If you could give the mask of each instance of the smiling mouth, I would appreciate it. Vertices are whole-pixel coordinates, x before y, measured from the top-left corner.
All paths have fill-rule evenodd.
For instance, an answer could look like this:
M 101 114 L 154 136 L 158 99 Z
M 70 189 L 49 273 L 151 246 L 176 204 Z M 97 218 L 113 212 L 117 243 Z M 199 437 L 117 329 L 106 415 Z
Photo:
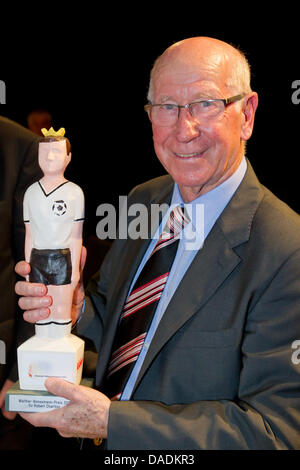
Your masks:
M 204 152 L 185 153 L 182 153 L 174 152 L 177 157 L 184 158 L 191 158 L 200 157 L 202 156 Z

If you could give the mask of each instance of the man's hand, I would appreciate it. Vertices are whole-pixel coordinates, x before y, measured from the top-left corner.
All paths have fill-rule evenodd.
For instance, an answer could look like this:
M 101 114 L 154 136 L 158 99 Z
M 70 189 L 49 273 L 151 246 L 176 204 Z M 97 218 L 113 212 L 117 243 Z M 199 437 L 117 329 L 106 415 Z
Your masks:
M 67 406 L 52 411 L 39 413 L 19 413 L 23 418 L 33 425 L 39 427 L 51 427 L 56 429 L 62 437 L 107 438 L 107 431 L 109 410 L 111 401 L 99 391 L 83 386 L 72 384 L 62 379 L 52 378 L 48 378 L 45 382 L 46 387 L 50 393 L 71 400 Z
M 25 320 L 31 323 L 35 323 L 48 317 L 50 313 L 50 307 L 52 303 L 52 297 L 47 295 L 47 287 L 43 284 L 33 283 L 22 281 L 18 281 L 15 286 L 15 292 L 20 296 L 19 303 L 20 308 L 25 311 L 23 315 L 24 319 Z M 74 291 L 72 310 L 72 317 L 73 323 L 75 323 L 81 310 L 84 297 L 83 276 L 83 269 L 85 264 L 87 253 L 85 247 L 82 246 L 80 264 L 80 278 L 77 286 Z M 24 261 L 20 261 L 15 268 L 16 273 L 25 278 L 30 272 L 30 265 Z
M 6 419 L 13 420 L 16 416 L 17 413 L 13 412 L 6 411 L 5 408 L 5 396 L 7 391 L 13 384 L 13 382 L 11 380 L 7 379 L 4 383 L 4 384 L 0 392 L 0 405 L 1 411 L 3 415 Z

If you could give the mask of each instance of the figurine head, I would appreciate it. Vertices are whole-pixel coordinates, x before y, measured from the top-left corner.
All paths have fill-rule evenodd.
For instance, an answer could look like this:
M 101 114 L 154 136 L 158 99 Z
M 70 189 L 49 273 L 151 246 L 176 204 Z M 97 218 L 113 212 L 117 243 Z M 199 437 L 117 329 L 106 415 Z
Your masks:
M 42 131 L 45 137 L 39 142 L 39 153 L 38 151 L 39 165 L 45 175 L 63 175 L 65 170 L 71 159 L 70 144 L 69 140 L 64 137 L 64 129 L 60 129 L 60 130 L 56 132 L 52 128 L 48 131 L 42 128 Z

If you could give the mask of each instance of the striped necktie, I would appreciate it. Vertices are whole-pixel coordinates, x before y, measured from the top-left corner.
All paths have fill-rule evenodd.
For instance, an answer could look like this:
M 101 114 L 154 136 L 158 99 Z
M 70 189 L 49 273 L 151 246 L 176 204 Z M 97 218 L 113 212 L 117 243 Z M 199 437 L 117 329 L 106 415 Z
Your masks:
M 177 250 L 181 232 L 184 226 L 188 224 L 190 220 L 183 208 L 176 206 L 170 213 L 167 223 L 152 252 L 135 283 L 122 311 L 114 340 L 110 359 L 104 379 L 99 389 L 113 400 L 119 400 L 143 345 L 155 311 L 167 281 Z

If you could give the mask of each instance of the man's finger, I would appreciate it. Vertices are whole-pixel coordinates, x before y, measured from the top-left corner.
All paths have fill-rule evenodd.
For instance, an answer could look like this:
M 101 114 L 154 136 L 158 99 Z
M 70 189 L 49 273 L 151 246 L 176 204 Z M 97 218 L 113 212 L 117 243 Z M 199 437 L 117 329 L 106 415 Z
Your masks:
M 50 377 L 45 380 L 45 386 L 49 392 L 53 394 L 67 399 L 71 401 L 78 401 L 80 398 L 80 386 L 66 381 L 67 380 Z
M 13 421 L 16 417 L 17 413 L 16 412 L 6 411 L 4 407 L 4 405 L 1 409 L 1 411 L 4 417 L 10 421 Z
M 52 297 L 48 296 L 43 296 L 45 297 L 21 297 L 18 302 L 19 305 L 22 310 L 27 310 L 40 309 L 51 306 L 52 302 Z
M 25 277 L 25 276 L 29 274 L 31 269 L 30 266 L 30 264 L 25 261 L 21 261 L 17 263 L 15 267 L 15 272 L 21 276 Z
M 19 413 L 21 417 L 27 421 L 34 426 L 41 427 L 49 427 L 56 428 L 59 424 L 62 415 L 62 411 L 61 409 L 57 409 L 52 411 L 37 413 Z
M 48 308 L 43 308 L 41 309 L 32 310 L 26 311 L 23 313 L 23 316 L 24 320 L 30 323 L 35 323 L 42 320 L 47 319 L 50 314 L 50 309 Z
M 47 287 L 43 284 L 37 283 L 33 283 L 22 281 L 18 281 L 15 285 L 15 291 L 17 295 L 24 296 L 29 296 L 33 297 L 44 296 L 47 294 Z

